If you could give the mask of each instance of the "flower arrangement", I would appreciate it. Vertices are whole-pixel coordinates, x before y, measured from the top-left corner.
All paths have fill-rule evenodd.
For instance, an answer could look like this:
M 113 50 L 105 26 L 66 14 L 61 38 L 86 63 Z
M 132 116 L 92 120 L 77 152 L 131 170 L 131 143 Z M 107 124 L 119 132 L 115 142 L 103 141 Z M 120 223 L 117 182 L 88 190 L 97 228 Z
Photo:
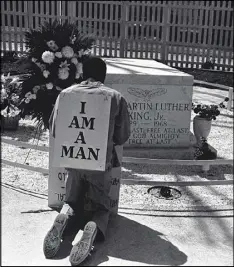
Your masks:
M 20 110 L 18 107 L 19 103 L 19 98 L 20 84 L 19 77 L 15 77 L 11 76 L 9 72 L 7 76 L 2 75 L 1 78 L 1 115 L 4 117 L 14 117 L 20 114 Z
M 230 101 L 229 100 L 229 98 L 227 97 L 218 105 L 209 105 L 205 104 L 205 105 L 200 104 L 194 105 L 196 104 L 192 103 L 192 109 L 194 112 L 194 113 L 198 114 L 199 117 L 204 118 L 208 120 L 216 120 L 216 117 L 220 115 L 219 107 L 220 108 L 225 108 L 224 102 Z
M 32 117 L 39 121 L 43 121 L 45 128 L 48 128 L 48 121 L 57 97 L 61 91 L 75 83 L 80 83 L 82 80 L 82 64 L 91 54 L 91 49 L 95 41 L 93 37 L 81 33 L 77 28 L 76 24 L 68 23 L 67 20 L 64 24 L 56 20 L 52 23 L 46 22 L 41 26 L 39 30 L 32 30 L 26 33 L 25 37 L 29 58 L 31 62 L 31 74 L 22 84 L 22 92 L 20 96 L 21 104 L 20 102 L 21 116 L 23 118 L 27 115 L 32 115 Z

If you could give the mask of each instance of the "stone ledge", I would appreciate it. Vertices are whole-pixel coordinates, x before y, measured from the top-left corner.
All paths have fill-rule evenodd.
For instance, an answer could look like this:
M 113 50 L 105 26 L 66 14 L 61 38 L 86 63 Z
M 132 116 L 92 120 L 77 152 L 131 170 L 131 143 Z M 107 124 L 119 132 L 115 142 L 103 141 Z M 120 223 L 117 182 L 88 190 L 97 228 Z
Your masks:
M 130 157 L 143 158 L 162 159 L 194 159 L 194 155 L 195 147 L 191 145 L 190 147 L 184 148 L 134 148 L 124 147 L 123 152 L 123 157 Z

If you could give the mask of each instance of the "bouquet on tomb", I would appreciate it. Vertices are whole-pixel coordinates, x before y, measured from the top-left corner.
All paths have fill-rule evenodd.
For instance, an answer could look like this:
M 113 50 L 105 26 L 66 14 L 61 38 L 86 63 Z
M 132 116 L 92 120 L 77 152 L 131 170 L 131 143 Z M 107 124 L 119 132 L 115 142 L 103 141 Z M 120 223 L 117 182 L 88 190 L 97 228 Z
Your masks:
M 20 99 L 20 115 L 23 119 L 27 115 L 31 115 L 33 119 L 43 123 L 45 128 L 48 128 L 48 122 L 57 97 L 62 90 L 76 83 L 80 83 L 82 80 L 82 64 L 87 58 L 91 56 L 91 50 L 95 40 L 93 37 L 82 33 L 77 27 L 75 23 L 66 22 L 62 23 L 56 20 L 52 23 L 46 22 L 36 30 L 31 30 L 25 34 L 25 38 L 28 55 L 28 59 L 30 62 L 30 75 L 23 81 L 21 94 L 19 95 Z

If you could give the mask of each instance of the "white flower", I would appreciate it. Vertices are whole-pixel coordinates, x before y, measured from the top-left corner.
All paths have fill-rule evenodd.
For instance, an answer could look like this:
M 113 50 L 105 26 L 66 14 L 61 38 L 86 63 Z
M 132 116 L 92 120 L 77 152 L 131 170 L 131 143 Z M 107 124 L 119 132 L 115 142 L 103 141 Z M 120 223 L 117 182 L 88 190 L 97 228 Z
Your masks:
M 5 117 L 7 116 L 7 108 L 9 107 L 7 107 L 3 110 L 1 110 L 1 115 Z
M 67 69 L 63 68 L 60 68 L 58 74 L 59 79 L 64 80 L 68 78 L 69 77 L 69 73 Z
M 46 78 L 48 78 L 48 77 L 50 73 L 48 70 L 44 70 L 43 72 L 43 76 Z
M 31 92 L 27 92 L 25 95 L 26 98 L 30 98 L 32 94 Z
M 16 107 L 11 107 L 10 106 L 9 111 L 7 115 L 10 117 L 14 117 L 17 116 L 20 112 L 20 110 Z
M 50 90 L 53 88 L 53 84 L 51 83 L 47 83 L 46 86 L 47 89 Z
M 55 45 L 56 44 L 54 40 L 51 40 L 47 42 L 47 45 L 50 47 Z
M 36 94 L 32 94 L 30 98 L 32 99 L 36 99 Z
M 58 49 L 58 47 L 54 40 L 51 40 L 47 42 L 48 47 L 52 50 L 55 51 L 59 50 Z
M 34 86 L 33 89 L 34 94 L 35 94 L 39 91 L 37 90 L 40 90 L 40 86 L 36 85 L 38 86 Z
M 1 89 L 1 97 L 3 97 L 3 98 L 7 96 L 7 94 L 6 89 L 2 88 L 4 89 Z
M 76 40 L 76 36 L 75 35 L 72 37 L 70 37 L 71 45 L 72 43 L 73 45 Z
M 58 73 L 58 77 L 63 80 L 67 79 L 69 76 L 69 68 L 70 64 L 67 63 L 67 60 L 66 60 L 60 64 L 60 67 Z
M 54 53 L 49 51 L 45 51 L 42 55 L 42 60 L 46 63 L 50 64 L 53 63 L 55 57 Z
M 7 76 L 4 76 L 4 74 L 1 75 L 1 82 L 4 83 L 9 79 L 10 79 L 10 74 L 9 72 Z
M 56 52 L 55 55 L 56 57 L 61 58 L 62 58 L 62 53 L 60 52 Z
M 75 65 L 79 64 L 78 63 L 78 62 L 77 58 L 73 57 L 71 60 L 71 62 Z
M 4 83 L 5 81 L 5 77 L 3 73 L 1 76 L 1 82 Z
M 25 99 L 26 97 L 25 102 L 28 103 L 29 103 L 31 99 L 36 99 L 36 94 L 31 94 L 33 93 L 29 92 L 25 94 Z
M 18 101 L 16 100 L 19 99 L 19 96 L 15 94 L 13 94 L 12 97 L 12 101 L 14 102 Z
M 67 58 L 72 58 L 74 54 L 74 49 L 73 51 L 72 47 L 68 46 L 64 46 L 66 47 L 63 47 L 61 53 L 62 51 L 63 56 Z

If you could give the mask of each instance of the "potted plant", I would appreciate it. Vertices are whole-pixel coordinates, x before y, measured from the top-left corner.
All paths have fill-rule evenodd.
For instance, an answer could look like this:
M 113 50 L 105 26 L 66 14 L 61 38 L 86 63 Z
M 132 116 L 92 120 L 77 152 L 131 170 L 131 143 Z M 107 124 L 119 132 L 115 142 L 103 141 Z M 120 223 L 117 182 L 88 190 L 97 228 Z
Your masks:
M 19 117 L 20 109 L 18 108 L 19 100 L 20 82 L 18 77 L 10 76 L 10 72 L 7 76 L 2 75 L 1 78 L 1 125 L 2 129 L 13 130 L 17 130 L 18 128 L 20 116 Z
M 197 144 L 200 145 L 203 139 L 207 140 L 207 138 L 210 132 L 211 128 L 211 124 L 212 120 L 216 120 L 216 117 L 220 115 L 220 111 L 219 108 L 225 108 L 224 102 L 230 101 L 229 100 L 228 96 L 218 105 L 198 104 L 196 104 L 192 103 L 192 109 L 196 115 L 193 120 L 193 131 L 197 141 Z

